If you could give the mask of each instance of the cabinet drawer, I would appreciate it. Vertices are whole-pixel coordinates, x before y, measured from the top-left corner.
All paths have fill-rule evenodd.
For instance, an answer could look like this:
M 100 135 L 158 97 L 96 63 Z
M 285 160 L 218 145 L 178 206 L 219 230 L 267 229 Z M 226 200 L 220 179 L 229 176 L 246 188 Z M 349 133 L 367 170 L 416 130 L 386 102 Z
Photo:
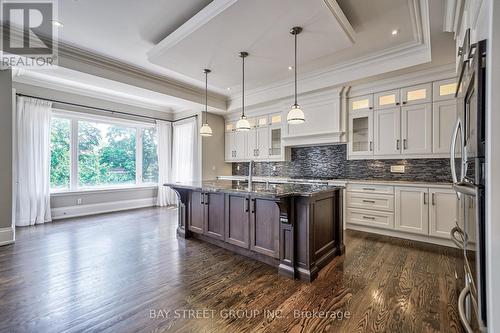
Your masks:
M 383 228 L 390 229 L 394 228 L 394 213 L 387 212 L 373 211 L 368 210 L 351 208 L 347 208 L 346 215 L 347 223 L 362 225 L 366 226 Z
M 391 195 L 382 195 L 352 192 L 347 192 L 347 206 L 353 208 L 357 208 L 375 210 L 381 210 L 393 212 L 394 210 L 394 197 Z
M 361 184 L 349 184 L 347 187 L 347 191 L 350 192 L 370 193 L 375 194 L 393 194 L 394 192 L 394 187 L 392 186 L 379 185 Z

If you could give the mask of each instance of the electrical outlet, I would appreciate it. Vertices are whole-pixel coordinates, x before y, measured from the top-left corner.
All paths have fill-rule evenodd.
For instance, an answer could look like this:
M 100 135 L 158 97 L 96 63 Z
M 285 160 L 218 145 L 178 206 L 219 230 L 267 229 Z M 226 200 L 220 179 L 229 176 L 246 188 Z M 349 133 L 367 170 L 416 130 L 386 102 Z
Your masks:
M 78 198 L 77 201 L 77 205 L 81 205 L 82 203 L 82 198 Z
M 392 165 L 390 168 L 391 173 L 405 173 L 405 166 L 403 165 Z

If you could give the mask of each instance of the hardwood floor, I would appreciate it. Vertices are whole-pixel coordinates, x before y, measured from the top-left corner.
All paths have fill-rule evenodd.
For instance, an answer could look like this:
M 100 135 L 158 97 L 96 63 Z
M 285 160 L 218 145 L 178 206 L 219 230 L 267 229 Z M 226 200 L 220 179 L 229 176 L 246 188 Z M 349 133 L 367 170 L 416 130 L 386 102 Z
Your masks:
M 459 287 L 463 283 L 455 279 L 455 269 L 460 269 L 459 250 L 351 231 L 345 233 L 346 254 L 337 258 L 322 270 L 317 280 L 311 284 L 278 276 L 275 268 L 197 240 L 175 238 L 176 210 L 155 208 L 81 218 L 34 227 L 17 229 L 16 244 L 0 248 L 0 332 L 75 332 L 88 331 L 133 332 L 141 331 L 206 332 L 461 332 L 456 305 Z

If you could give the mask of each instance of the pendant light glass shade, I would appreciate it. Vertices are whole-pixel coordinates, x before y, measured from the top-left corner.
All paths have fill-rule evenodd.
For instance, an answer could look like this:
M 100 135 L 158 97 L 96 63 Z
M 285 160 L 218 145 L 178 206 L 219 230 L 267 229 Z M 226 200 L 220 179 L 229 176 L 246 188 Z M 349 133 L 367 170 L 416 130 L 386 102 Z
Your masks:
M 200 129 L 200 135 L 205 137 L 209 137 L 213 135 L 213 133 L 211 127 L 207 124 L 209 123 L 204 123 Z
M 304 114 L 299 105 L 293 105 L 287 116 L 287 122 L 290 124 L 300 124 L 305 122 L 305 118 Z
M 293 27 L 290 31 L 291 34 L 294 35 L 295 57 L 294 73 L 295 77 L 294 84 L 295 82 L 295 101 L 287 115 L 287 122 L 290 124 L 300 124 L 305 122 L 305 117 L 303 112 L 297 102 L 297 35 L 302 31 L 302 27 Z
M 236 124 L 236 130 L 239 131 L 248 131 L 251 129 L 250 124 L 246 117 L 247 116 L 242 115 Z
M 213 134 L 211 127 L 208 124 L 208 74 L 212 71 L 208 69 L 204 69 L 205 77 L 205 121 L 200 129 L 200 135 L 206 137 L 211 137 Z
M 248 55 L 248 53 L 246 52 L 240 52 L 239 56 L 242 58 L 242 114 L 239 120 L 237 121 L 236 126 L 236 130 L 239 131 L 248 131 L 251 129 L 250 124 L 245 115 L 244 110 L 245 105 L 244 101 L 245 95 L 244 96 L 245 82 L 245 62 L 244 64 L 245 59 Z

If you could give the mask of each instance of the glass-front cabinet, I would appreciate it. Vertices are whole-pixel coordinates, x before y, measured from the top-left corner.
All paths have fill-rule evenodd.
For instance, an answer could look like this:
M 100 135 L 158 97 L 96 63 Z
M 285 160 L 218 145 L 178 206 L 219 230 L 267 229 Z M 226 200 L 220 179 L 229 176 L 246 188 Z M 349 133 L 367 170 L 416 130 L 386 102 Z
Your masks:
M 455 99 L 455 94 L 457 87 L 457 83 L 455 78 L 445 80 L 437 81 L 433 83 L 433 101 L 439 101 Z
M 350 115 L 349 120 L 350 124 L 349 125 L 349 154 L 352 156 L 366 156 L 373 155 L 373 111 L 366 111 L 364 112 L 357 112 Z
M 269 116 L 269 137 L 268 135 L 269 141 L 269 158 L 271 159 L 278 158 L 282 157 L 282 134 L 281 114 L 274 114 Z
M 426 103 L 432 101 L 432 83 L 427 83 L 403 88 L 401 90 L 401 101 L 402 105 L 410 105 Z
M 395 89 L 393 90 L 387 91 L 374 94 L 375 105 L 375 109 L 381 109 L 392 108 L 400 105 L 400 93 L 399 89 Z
M 373 108 L 373 94 L 368 94 L 370 95 L 365 95 L 353 97 L 349 98 L 349 111 L 352 112 L 365 111 L 372 110 Z

